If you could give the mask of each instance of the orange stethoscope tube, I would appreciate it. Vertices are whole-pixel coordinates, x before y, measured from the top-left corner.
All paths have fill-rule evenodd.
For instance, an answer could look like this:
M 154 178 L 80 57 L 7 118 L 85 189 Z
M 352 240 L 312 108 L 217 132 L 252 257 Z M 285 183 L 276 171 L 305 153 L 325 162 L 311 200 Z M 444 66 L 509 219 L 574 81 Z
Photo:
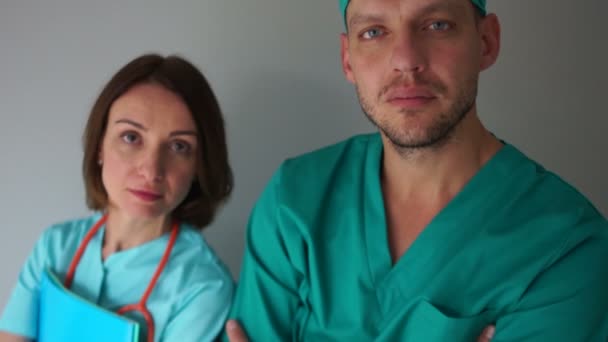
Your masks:
M 123 306 L 117 310 L 117 314 L 122 315 L 127 312 L 136 311 L 143 315 L 147 325 L 148 335 L 148 342 L 154 342 L 155 326 L 153 318 L 146 306 L 146 303 L 154 287 L 168 260 L 175 243 L 179 229 L 179 222 L 173 221 L 170 237 L 166 249 L 148 286 L 139 302 Z M 65 287 L 69 289 L 71 287 L 76 269 L 85 250 L 89 242 L 101 227 L 107 220 L 107 215 L 103 215 L 100 219 L 86 235 L 84 239 L 79 246 L 70 264 L 65 281 Z

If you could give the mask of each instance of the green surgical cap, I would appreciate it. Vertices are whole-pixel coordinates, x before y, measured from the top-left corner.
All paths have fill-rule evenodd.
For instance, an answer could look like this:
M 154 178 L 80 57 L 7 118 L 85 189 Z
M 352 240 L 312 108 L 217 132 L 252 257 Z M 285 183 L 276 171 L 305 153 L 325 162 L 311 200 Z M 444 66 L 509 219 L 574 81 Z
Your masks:
M 477 7 L 484 16 L 486 15 L 486 0 L 471 0 L 473 4 Z M 348 4 L 350 0 L 339 0 L 341 13 L 343 17 L 346 24 L 346 11 Z

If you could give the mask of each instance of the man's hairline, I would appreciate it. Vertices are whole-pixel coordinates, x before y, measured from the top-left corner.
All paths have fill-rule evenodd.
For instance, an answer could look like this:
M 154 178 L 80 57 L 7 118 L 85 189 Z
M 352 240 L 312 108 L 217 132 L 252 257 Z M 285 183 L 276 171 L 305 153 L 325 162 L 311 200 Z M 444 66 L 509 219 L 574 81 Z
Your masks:
M 475 24 L 477 29 L 479 29 L 479 25 L 483 19 L 487 16 L 487 13 L 485 13 L 471 1 L 469 1 L 469 4 L 473 7 L 474 13 L 474 18 Z M 349 21 L 347 20 L 348 16 L 349 5 L 354 0 L 349 0 L 348 4 L 347 5 L 343 14 L 344 18 L 345 30 L 345 34 L 348 35 L 349 31 L 349 24 L 348 26 Z

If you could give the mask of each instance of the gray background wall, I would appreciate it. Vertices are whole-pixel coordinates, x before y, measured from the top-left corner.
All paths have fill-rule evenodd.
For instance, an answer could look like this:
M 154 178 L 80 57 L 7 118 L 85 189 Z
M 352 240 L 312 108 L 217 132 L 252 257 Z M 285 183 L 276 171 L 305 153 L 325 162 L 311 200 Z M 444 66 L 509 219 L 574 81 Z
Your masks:
M 87 214 L 80 171 L 81 153 L 80 137 L 88 110 L 101 87 L 120 66 L 143 52 L 179 53 L 197 64 L 210 80 L 226 113 L 232 165 L 236 175 L 236 187 L 231 200 L 205 234 L 237 277 L 243 248 L 243 236 L 249 211 L 272 172 L 283 159 L 336 141 L 355 133 L 373 130 L 361 113 L 352 87 L 342 78 L 339 61 L 339 38 L 342 26 L 335 0 L 269 0 L 131 1 L 56 1 L 0 0 L 0 213 L 2 232 L 0 240 L 0 306 L 4 305 L 23 262 L 41 231 L 51 223 Z M 606 107 L 608 70 L 608 30 L 605 24 L 608 3 L 604 0 L 501 0 L 489 0 L 489 9 L 499 14 L 503 27 L 503 50 L 497 65 L 482 75 L 479 104 L 480 115 L 490 129 L 560 175 L 585 193 L 606 216 L 608 209 L 608 160 L 604 135 L 608 122 Z

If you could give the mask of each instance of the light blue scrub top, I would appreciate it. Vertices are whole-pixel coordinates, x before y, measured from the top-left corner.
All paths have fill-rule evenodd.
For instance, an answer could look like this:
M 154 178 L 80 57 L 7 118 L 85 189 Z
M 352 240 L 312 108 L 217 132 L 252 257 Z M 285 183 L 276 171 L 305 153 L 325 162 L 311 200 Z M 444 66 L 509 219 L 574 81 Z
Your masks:
M 147 307 L 154 319 L 156 329 L 155 341 L 212 341 L 220 332 L 228 314 L 232 300 L 234 284 L 230 273 L 207 244 L 201 234 L 191 226 L 182 224 L 170 258 L 147 302 Z M 147 287 L 167 246 L 169 233 L 137 247 L 115 253 L 102 261 L 102 243 L 105 230 L 103 226 L 89 244 L 76 271 L 72 291 L 100 306 L 115 311 L 125 305 L 139 302 Z M 38 295 L 42 271 L 48 267 L 63 279 L 74 254 L 87 232 L 100 219 L 101 213 L 90 217 L 66 222 L 51 226 L 42 235 L 22 269 L 16 285 L 0 320 L 0 330 L 35 339 L 37 332 Z M 145 336 L 146 327 L 144 318 L 137 313 L 127 313 L 126 316 L 140 322 Z

